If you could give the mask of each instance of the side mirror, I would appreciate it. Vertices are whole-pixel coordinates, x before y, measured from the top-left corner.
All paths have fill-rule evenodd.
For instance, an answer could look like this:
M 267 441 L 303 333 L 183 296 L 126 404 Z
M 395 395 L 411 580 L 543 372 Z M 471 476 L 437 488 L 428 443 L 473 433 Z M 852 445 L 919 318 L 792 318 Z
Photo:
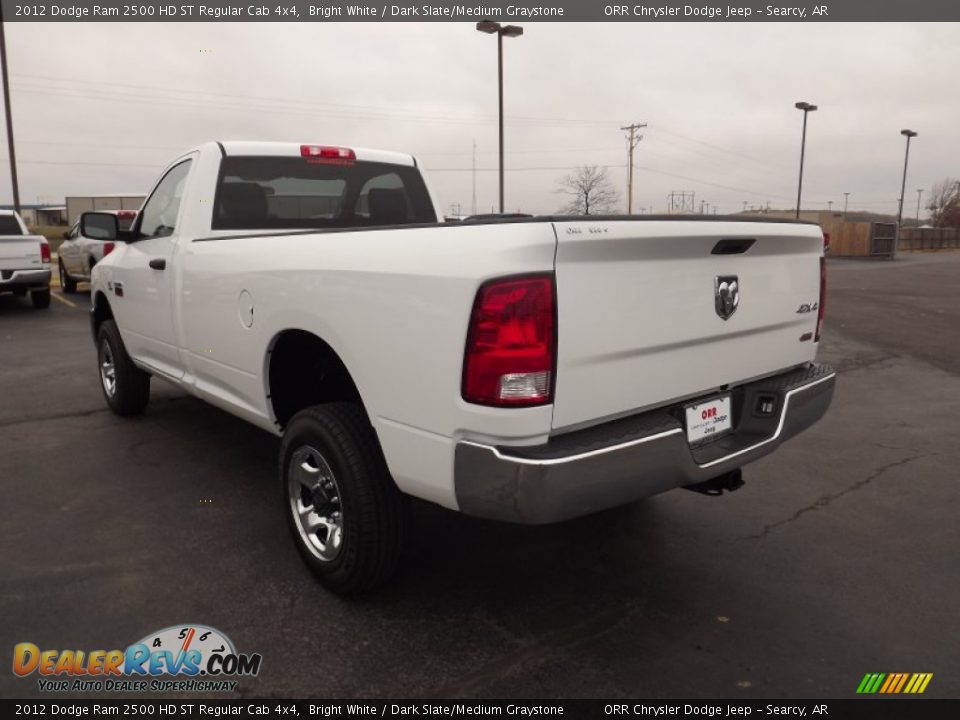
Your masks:
M 86 212 L 81 215 L 80 222 L 80 230 L 82 235 L 92 239 L 114 241 L 118 239 L 119 231 L 117 216 L 111 213 L 93 212 Z

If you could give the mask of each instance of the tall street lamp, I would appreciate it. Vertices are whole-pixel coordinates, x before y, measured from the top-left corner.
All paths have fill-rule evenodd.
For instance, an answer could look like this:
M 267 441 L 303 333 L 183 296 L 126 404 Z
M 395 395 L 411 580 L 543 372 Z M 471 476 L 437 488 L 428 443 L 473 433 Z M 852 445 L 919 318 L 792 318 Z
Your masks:
M 3 93 L 6 125 L 8 145 L 8 154 L 10 166 L 12 192 L 15 212 L 19 214 L 21 210 L 19 188 L 12 121 L 6 53 L 6 43 L 3 29 L 4 23 L 2 8 L 0 11 L 0 74 L 2 74 Z
M 520 37 L 523 33 L 523 28 L 518 26 L 510 25 L 505 26 L 493 21 L 486 20 L 476 23 L 476 30 L 484 33 L 497 35 L 498 57 L 498 86 L 499 108 L 499 203 L 500 213 L 504 214 L 504 121 L 503 98 L 503 62 L 502 43 L 503 37 Z
M 900 134 L 906 137 L 906 145 L 904 166 L 902 180 L 902 184 L 898 208 L 898 213 L 893 250 L 891 257 L 895 259 L 898 248 L 904 201 L 905 188 L 909 155 L 910 140 L 919 134 L 911 129 L 902 129 Z
M 844 192 L 845 199 L 844 202 L 844 211 L 843 215 L 844 219 L 846 219 L 850 192 Z
M 804 112 L 800 162 L 796 214 L 796 218 L 799 219 L 800 213 L 801 198 L 803 171 L 805 148 L 805 143 L 807 123 L 807 113 L 818 110 L 817 106 L 807 102 L 802 101 L 795 103 L 795 107 Z

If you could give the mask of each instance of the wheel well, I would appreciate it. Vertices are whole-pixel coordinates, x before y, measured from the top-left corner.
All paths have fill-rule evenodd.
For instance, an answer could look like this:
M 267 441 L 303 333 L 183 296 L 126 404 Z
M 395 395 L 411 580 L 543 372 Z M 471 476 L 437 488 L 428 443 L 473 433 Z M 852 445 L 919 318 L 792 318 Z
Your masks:
M 106 297 L 103 292 L 97 292 L 93 302 L 92 319 L 93 317 L 92 328 L 95 341 L 96 339 L 100 325 L 106 320 L 113 319 L 112 310 Z
M 339 401 L 361 401 L 359 392 L 345 365 L 335 351 L 325 342 L 309 332 L 297 330 L 288 330 L 277 336 L 269 352 L 268 365 L 269 396 L 276 421 L 283 428 L 299 410 L 317 404 Z

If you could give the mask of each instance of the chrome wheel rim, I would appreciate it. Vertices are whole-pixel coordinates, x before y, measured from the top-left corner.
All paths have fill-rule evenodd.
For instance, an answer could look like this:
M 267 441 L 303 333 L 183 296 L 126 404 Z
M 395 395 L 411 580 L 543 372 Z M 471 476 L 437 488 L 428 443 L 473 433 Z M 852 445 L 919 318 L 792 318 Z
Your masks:
M 331 562 L 340 554 L 343 541 L 343 513 L 338 484 L 330 465 L 319 451 L 310 446 L 301 446 L 293 453 L 288 467 L 287 484 L 290 509 L 296 527 L 304 545 L 313 556 L 324 562 Z
M 100 374 L 103 387 L 108 397 L 112 398 L 116 391 L 116 370 L 112 350 L 108 342 L 105 340 L 101 343 L 100 350 Z

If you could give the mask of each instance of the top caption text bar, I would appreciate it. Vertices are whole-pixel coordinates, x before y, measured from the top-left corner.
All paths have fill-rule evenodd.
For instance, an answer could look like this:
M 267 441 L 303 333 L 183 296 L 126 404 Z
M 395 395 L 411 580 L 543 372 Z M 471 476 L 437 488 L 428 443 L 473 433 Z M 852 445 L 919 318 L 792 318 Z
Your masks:
M 848 0 L 753 2 L 660 1 L 647 4 L 617 4 L 591 0 L 520 0 L 504 4 L 485 2 L 466 3 L 437 0 L 430 2 L 284 2 L 258 2 L 217 1 L 207 4 L 187 4 L 160 2 L 131 2 L 74 0 L 63 2 L 1 0 L 4 22 L 342 22 L 346 21 L 379 22 L 427 21 L 474 22 L 487 19 L 508 22 L 799 22 L 943 22 L 960 20 L 960 4 L 954 0 Z

